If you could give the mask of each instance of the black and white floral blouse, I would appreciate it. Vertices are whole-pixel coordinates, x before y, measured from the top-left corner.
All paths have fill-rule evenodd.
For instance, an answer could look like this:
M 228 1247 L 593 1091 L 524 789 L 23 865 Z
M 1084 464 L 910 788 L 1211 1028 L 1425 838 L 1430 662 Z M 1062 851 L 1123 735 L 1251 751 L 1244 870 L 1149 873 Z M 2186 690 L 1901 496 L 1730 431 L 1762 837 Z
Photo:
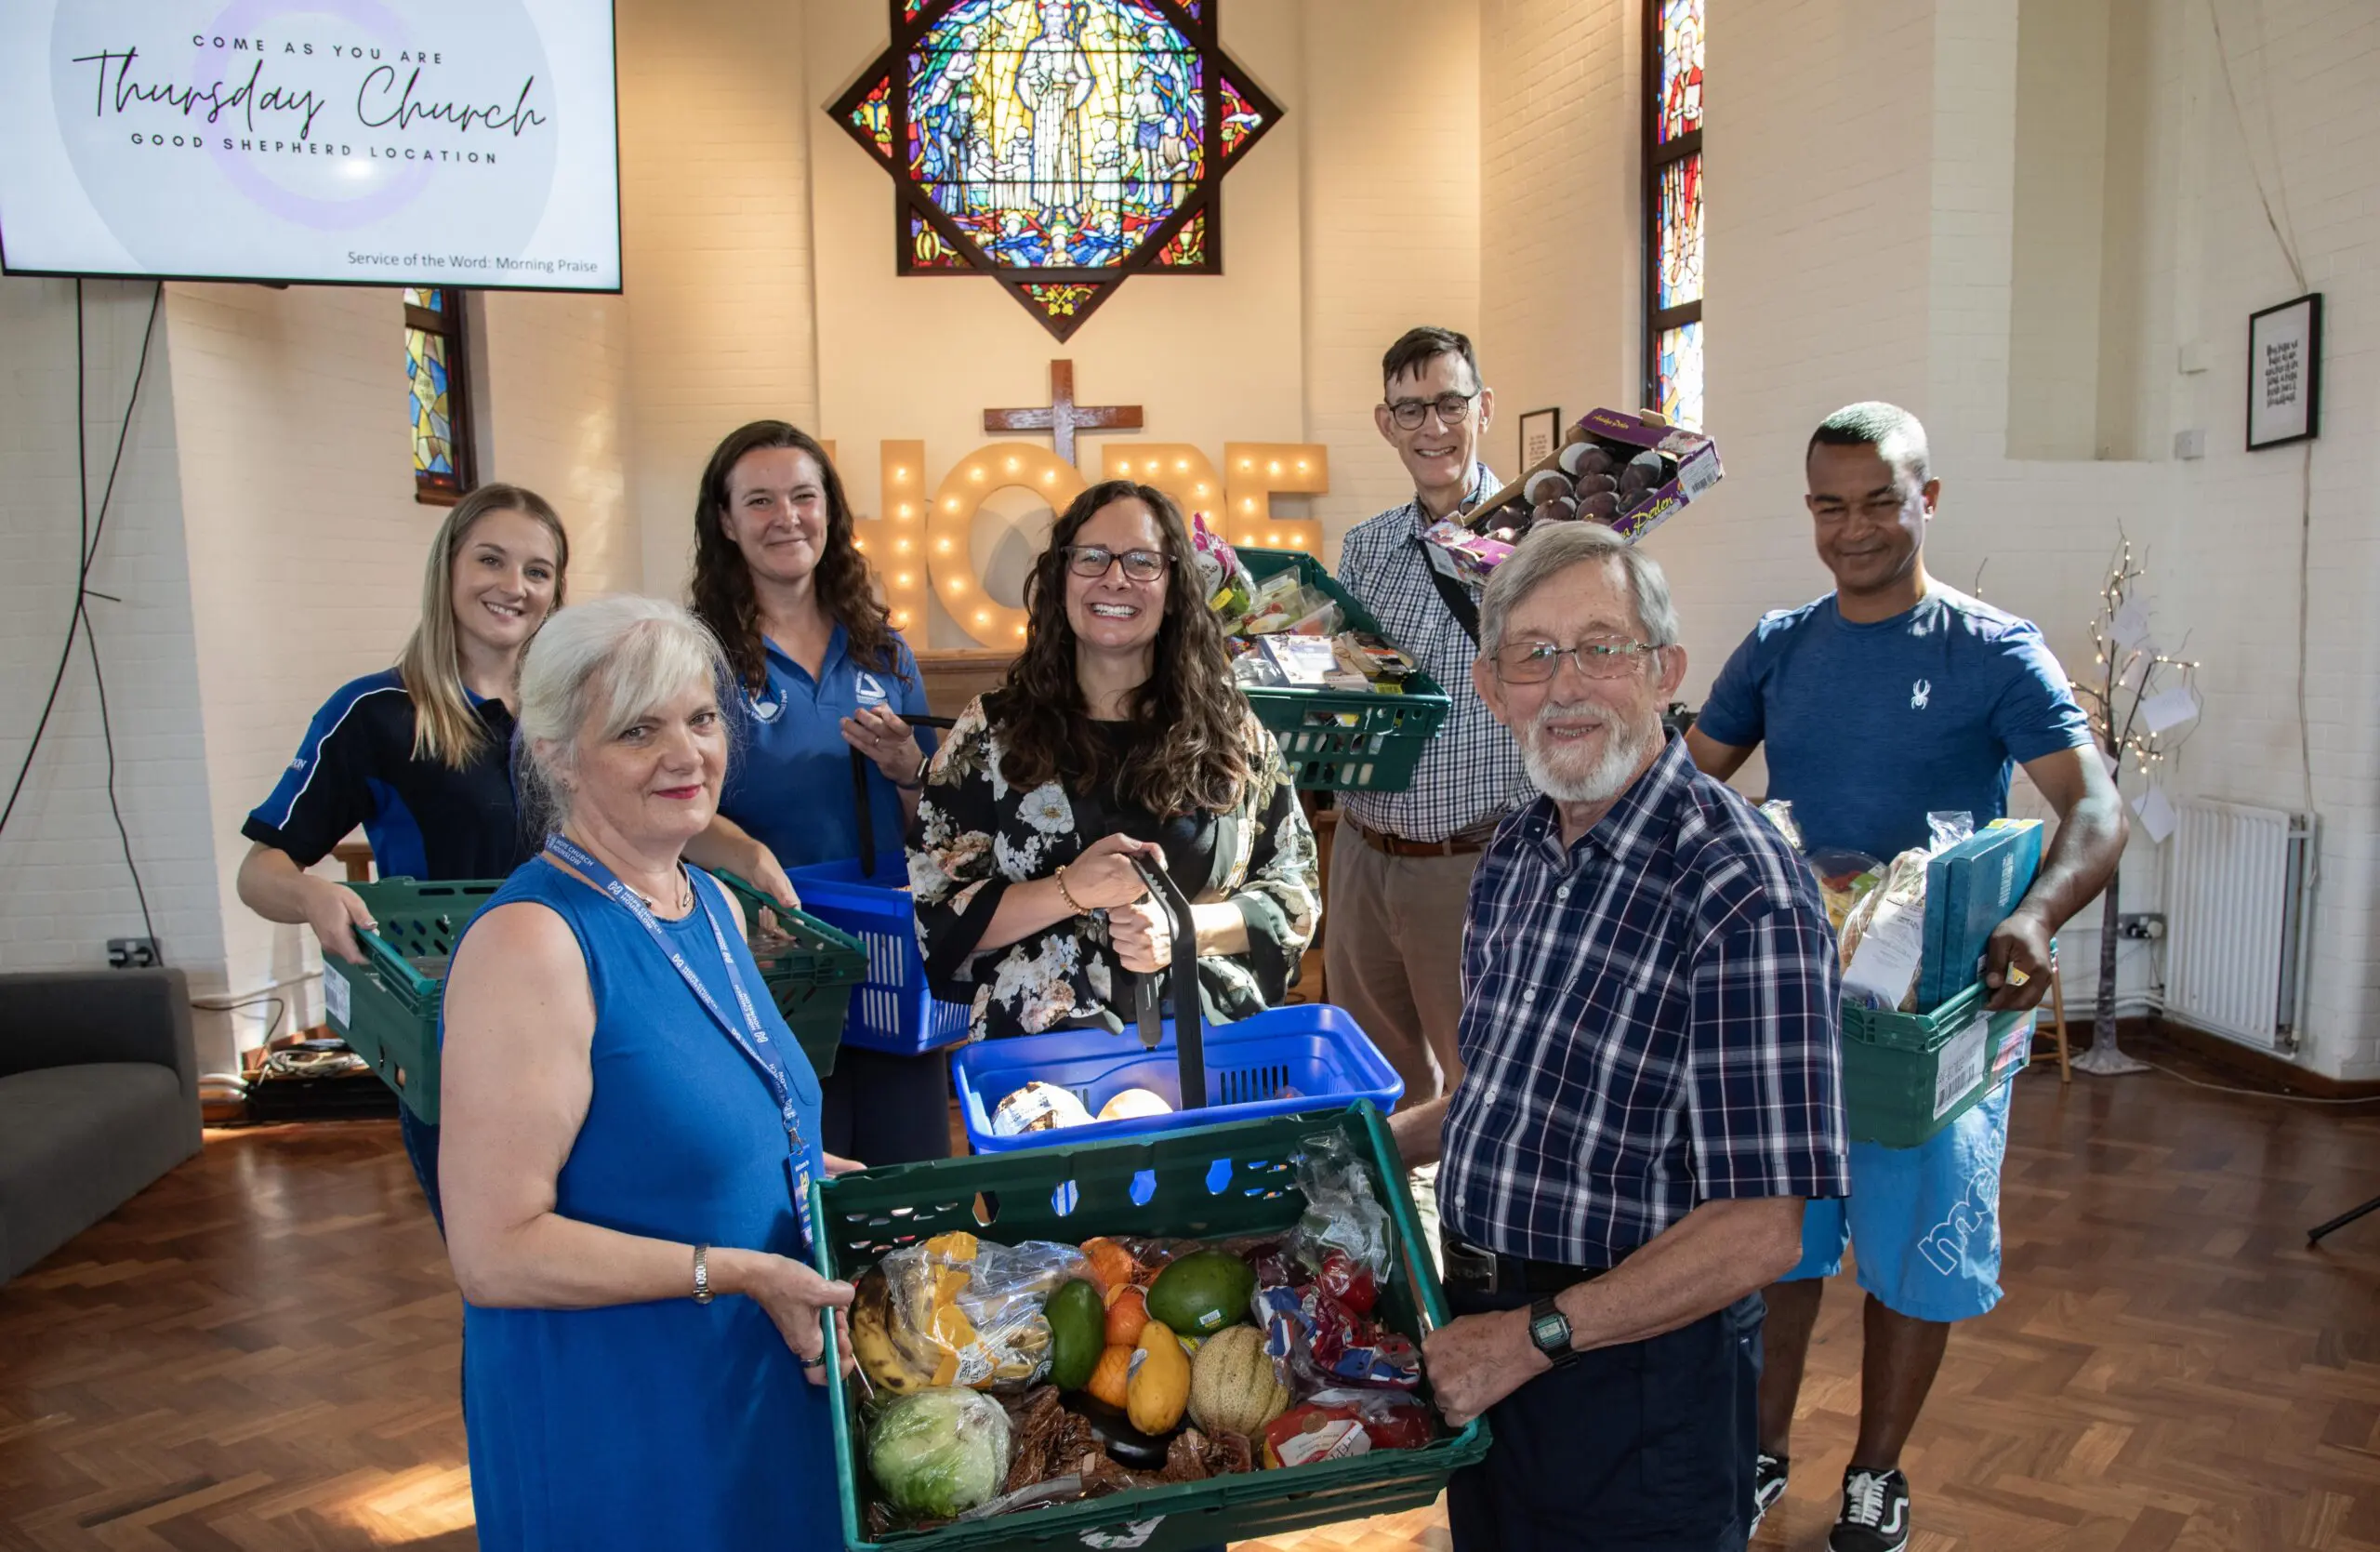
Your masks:
M 1239 804 L 1228 812 L 1162 819 L 1112 793 L 1070 792 L 1055 780 L 1024 791 L 1004 779 L 996 696 L 969 703 L 932 760 L 909 840 L 908 863 L 920 937 L 938 996 L 972 1000 L 971 1038 L 977 1040 L 1076 1027 L 1126 1028 L 1134 1016 L 1133 983 L 1116 958 L 1104 909 L 1060 922 L 1005 948 L 978 953 L 975 947 L 1008 885 L 1051 876 L 1105 834 L 1120 832 L 1164 846 L 1170 871 L 1194 903 L 1230 901 L 1246 922 L 1250 948 L 1243 955 L 1201 957 L 1197 964 L 1205 1016 L 1212 1022 L 1236 1021 L 1280 1002 L 1318 924 L 1319 902 L 1316 843 L 1273 736 L 1250 712 L 1242 727 L 1252 776 Z M 1124 724 L 1095 724 L 1094 736 L 1123 741 L 1130 734 Z

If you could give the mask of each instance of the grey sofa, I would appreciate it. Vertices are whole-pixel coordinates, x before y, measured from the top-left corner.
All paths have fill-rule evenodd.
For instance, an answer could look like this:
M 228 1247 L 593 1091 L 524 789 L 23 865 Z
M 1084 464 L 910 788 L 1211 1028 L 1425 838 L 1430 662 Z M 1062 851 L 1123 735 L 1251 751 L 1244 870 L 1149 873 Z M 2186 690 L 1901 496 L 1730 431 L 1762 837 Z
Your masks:
M 183 973 L 168 969 L 0 975 L 0 1282 L 27 1268 L 134 1196 L 201 1147 L 201 1116 L 190 1002 Z

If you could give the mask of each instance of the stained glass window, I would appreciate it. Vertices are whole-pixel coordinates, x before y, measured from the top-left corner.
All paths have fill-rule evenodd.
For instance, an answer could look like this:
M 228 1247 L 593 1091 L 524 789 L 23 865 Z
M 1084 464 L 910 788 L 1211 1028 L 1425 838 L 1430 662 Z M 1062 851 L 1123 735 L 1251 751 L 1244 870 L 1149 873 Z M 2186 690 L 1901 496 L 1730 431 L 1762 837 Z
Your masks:
M 403 289 L 407 408 L 417 499 L 437 504 L 452 503 L 475 484 L 469 417 L 465 403 L 465 340 L 461 295 L 450 287 Z
M 1154 265 L 1160 269 L 1198 270 L 1208 268 L 1207 217 L 1203 210 L 1193 216 L 1157 255 Z
M 1656 126 L 1657 142 L 1665 143 L 1701 128 L 1703 66 L 1703 0 L 1660 0 L 1659 73 Z
M 1700 176 L 1701 159 L 1699 153 L 1664 165 L 1659 171 L 1657 219 L 1657 310 L 1670 310 L 1701 298 L 1703 242 Z
M 1656 0 L 1646 37 L 1645 148 L 1646 291 L 1644 349 L 1646 402 L 1674 422 L 1700 426 L 1704 395 L 1702 307 L 1704 297 L 1703 82 L 1705 0 Z
M 1219 50 L 1213 0 L 1185 9 L 1158 0 L 892 0 L 895 45 L 831 111 L 849 134 L 885 160 L 906 206 L 897 264 L 902 274 L 991 272 L 1062 339 L 1092 312 L 1123 276 L 1149 268 L 1212 272 L 1218 268 L 1216 200 L 1225 164 L 1236 164 L 1281 114 Z

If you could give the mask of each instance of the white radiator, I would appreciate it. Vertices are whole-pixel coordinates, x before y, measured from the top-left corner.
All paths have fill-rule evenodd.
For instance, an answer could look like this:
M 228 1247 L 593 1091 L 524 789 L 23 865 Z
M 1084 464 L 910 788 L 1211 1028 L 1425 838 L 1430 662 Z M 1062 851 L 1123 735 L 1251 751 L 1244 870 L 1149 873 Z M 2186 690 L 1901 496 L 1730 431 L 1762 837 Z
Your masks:
M 2315 865 L 2313 816 L 2194 799 L 2181 804 L 2170 878 L 2166 1012 L 2177 1021 L 2268 1050 L 2293 1052 L 2297 1043 Z

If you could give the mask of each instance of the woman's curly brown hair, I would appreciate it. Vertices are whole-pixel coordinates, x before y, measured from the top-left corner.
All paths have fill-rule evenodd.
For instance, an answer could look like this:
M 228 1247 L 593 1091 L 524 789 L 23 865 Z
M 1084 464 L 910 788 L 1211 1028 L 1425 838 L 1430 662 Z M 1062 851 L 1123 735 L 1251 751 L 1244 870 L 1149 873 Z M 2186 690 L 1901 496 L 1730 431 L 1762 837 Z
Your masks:
M 1107 791 L 1162 817 L 1227 811 L 1238 803 L 1252 774 L 1243 734 L 1249 710 L 1233 679 L 1222 630 L 1198 585 L 1191 544 L 1179 510 L 1168 496 L 1153 487 L 1119 479 L 1092 485 L 1060 516 L 1026 583 L 1027 639 L 1011 667 L 992 714 L 1004 749 L 1002 775 L 1011 785 L 1028 789 L 1054 778 L 1071 792 Z M 1154 513 L 1169 561 L 1164 612 L 1155 643 L 1152 676 L 1130 696 L 1131 746 L 1116 770 L 1093 731 L 1077 670 L 1077 638 L 1066 611 L 1067 548 L 1091 517 L 1111 503 L 1137 499 Z
M 838 472 L 818 441 L 787 422 L 762 419 L 732 431 L 716 448 L 701 478 L 695 514 L 695 554 L 691 590 L 693 611 L 719 639 L 739 681 L 753 693 L 765 688 L 767 670 L 756 593 L 744 554 L 728 536 L 724 520 L 732 471 L 744 456 L 760 449 L 796 449 L 814 459 L 820 471 L 828 520 L 825 542 L 813 574 L 814 595 L 827 618 L 843 626 L 850 658 L 861 668 L 903 677 L 887 609 L 877 598 L 869 564 L 855 549 L 853 513 Z

